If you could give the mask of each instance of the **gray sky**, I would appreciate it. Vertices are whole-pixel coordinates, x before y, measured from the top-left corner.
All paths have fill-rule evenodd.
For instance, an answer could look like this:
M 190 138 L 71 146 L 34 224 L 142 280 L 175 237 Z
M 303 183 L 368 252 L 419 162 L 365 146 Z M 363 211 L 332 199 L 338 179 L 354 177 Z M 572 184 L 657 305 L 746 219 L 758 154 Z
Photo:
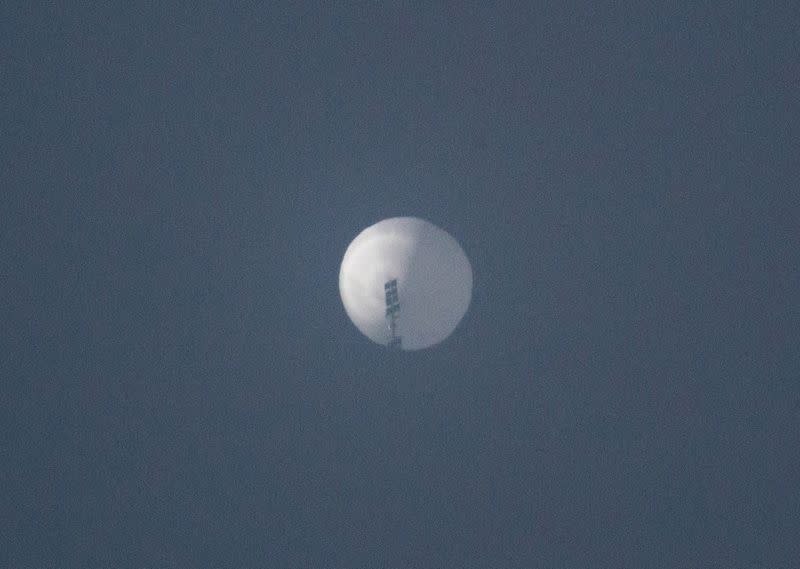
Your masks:
M 800 13 L 792 2 L 755 6 L 565 3 L 330 5 L 124 3 L 83 9 L 23 3 L 0 12 L 0 160 L 3 202 L 0 223 L 0 565 L 11 567 L 732 567 L 788 568 L 800 558 L 800 346 L 798 77 Z M 454 335 L 432 351 L 392 354 L 364 339 L 346 317 L 337 290 L 339 262 L 350 240 L 371 223 L 396 215 L 417 215 L 443 227 L 463 245 L 476 273 L 472 307 Z

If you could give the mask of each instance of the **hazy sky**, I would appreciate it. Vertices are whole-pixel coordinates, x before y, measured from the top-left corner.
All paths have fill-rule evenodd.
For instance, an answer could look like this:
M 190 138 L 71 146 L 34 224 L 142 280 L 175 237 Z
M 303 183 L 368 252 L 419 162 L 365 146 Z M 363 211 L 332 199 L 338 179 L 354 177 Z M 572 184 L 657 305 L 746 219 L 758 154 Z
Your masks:
M 552 3 L 310 3 L 116 3 L 85 8 L 19 1 L 0 8 L 0 565 L 13 568 L 300 567 L 342 568 L 709 567 L 789 569 L 800 559 L 800 152 L 799 135 L 800 11 L 795 3 Z M 471 309 L 453 336 L 433 350 L 395 354 L 367 341 L 348 320 L 338 294 L 338 267 L 348 243 L 365 227 L 396 214 L 426 218 L 455 236 L 471 260 L 476 280 Z

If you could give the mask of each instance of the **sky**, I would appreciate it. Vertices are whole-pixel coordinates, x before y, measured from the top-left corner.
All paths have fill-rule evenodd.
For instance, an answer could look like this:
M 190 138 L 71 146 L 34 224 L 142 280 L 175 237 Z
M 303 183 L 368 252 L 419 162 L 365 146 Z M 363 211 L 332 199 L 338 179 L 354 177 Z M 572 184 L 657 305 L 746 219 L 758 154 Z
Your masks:
M 300 567 L 338 568 L 669 567 L 790 568 L 800 557 L 800 183 L 797 83 L 800 72 L 800 10 L 795 3 L 432 3 L 399 1 L 390 3 L 75 3 L 5 3 L 0 10 L 0 299 L 0 565 L 13 568 Z M 380 219 L 402 215 L 426 218 L 457 238 L 473 265 L 474 287 L 471 308 L 450 339 L 427 351 L 392 353 L 363 337 L 347 318 L 338 293 L 338 267 L 349 242 Z

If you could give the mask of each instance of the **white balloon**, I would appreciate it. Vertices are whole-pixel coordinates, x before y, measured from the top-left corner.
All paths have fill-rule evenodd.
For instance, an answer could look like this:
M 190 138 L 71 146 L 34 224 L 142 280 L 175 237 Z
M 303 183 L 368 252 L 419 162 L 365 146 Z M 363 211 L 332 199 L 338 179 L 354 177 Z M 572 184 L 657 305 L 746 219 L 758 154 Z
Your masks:
M 403 350 L 415 350 L 425 348 L 441 342 L 451 334 L 466 312 L 471 300 L 473 278 L 471 266 L 460 245 L 448 233 L 427 221 L 412 217 L 397 217 L 384 220 L 369 227 L 359 234 L 347 248 L 340 269 L 339 282 L 340 294 L 347 314 L 361 332 L 376 343 L 388 345 L 393 337 L 399 337 Z M 393 334 L 387 312 L 386 283 L 396 278 L 399 306 Z

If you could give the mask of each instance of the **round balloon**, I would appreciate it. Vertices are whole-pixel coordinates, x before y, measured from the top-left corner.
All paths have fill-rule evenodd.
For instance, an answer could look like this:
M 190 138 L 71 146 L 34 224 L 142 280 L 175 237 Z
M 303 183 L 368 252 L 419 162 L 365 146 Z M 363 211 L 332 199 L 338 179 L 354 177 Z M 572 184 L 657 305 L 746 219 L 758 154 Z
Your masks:
M 376 343 L 409 350 L 422 349 L 441 342 L 451 334 L 466 312 L 471 300 L 473 278 L 471 266 L 463 250 L 453 237 L 428 221 L 412 217 L 397 217 L 380 221 L 361 232 L 347 248 L 340 268 L 339 283 L 341 297 L 348 316 L 362 333 Z

